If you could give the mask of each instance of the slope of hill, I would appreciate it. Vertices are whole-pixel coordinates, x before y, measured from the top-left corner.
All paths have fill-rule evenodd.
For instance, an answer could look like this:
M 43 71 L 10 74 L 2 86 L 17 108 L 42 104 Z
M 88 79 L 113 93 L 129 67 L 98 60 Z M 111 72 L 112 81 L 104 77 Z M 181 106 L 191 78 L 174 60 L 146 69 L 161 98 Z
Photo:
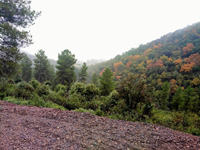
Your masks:
M 114 58 L 108 61 L 104 62 L 91 66 L 90 66 L 88 70 L 90 74 L 95 73 L 100 73 L 104 68 L 108 67 L 112 69 L 116 76 L 123 75 L 123 70 L 127 70 L 134 73 L 140 74 L 145 74 L 147 77 L 150 76 L 151 72 L 156 70 L 158 74 L 165 72 L 172 72 L 176 71 L 182 74 L 193 72 L 192 73 L 198 74 L 200 67 L 199 68 L 200 63 L 198 60 L 200 59 L 199 55 L 200 45 L 200 23 L 196 23 L 183 29 L 178 30 L 172 33 L 165 35 L 159 39 L 153 41 L 144 45 L 141 45 L 137 48 L 133 48 L 127 52 L 121 55 L 118 55 Z
M 182 149 L 187 150 L 195 150 L 200 149 L 200 137 L 195 136 L 177 131 L 161 126 L 144 123 L 133 122 L 113 120 L 107 118 L 95 116 L 88 113 L 84 113 L 56 110 L 57 109 L 22 106 L 0 101 L 0 114 L 1 118 L 0 131 L 0 149 L 4 150 L 9 149 L 85 149 L 108 149 L 112 150 L 123 149 L 138 149 L 149 150 L 153 149 L 168 150 Z
M 200 33 L 200 22 L 168 34 L 158 39 L 144 45 L 140 45 L 138 48 L 134 48 L 123 54 L 119 55 L 112 59 L 108 61 L 95 65 L 89 67 L 88 71 L 91 75 L 94 73 L 99 74 L 107 67 L 111 69 L 114 73 L 116 81 L 119 81 L 127 77 L 127 73 L 132 73 L 140 79 L 145 80 L 147 84 L 155 88 L 155 91 L 159 92 L 162 88 L 163 83 L 167 81 L 170 83 L 170 99 L 178 88 L 179 87 L 185 89 L 190 86 L 194 88 L 196 93 L 200 96 Z M 172 99 L 168 100 L 172 102 Z

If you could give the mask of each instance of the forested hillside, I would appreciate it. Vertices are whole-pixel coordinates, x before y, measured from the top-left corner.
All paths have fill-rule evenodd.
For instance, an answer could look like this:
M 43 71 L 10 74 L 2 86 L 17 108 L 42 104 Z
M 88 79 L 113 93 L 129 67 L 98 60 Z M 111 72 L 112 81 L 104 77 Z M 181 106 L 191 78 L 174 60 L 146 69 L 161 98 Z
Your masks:
M 133 48 L 127 52 L 121 55 L 118 55 L 114 58 L 108 61 L 91 66 L 88 68 L 88 72 L 93 73 L 100 73 L 104 68 L 109 67 L 115 74 L 115 78 L 120 78 L 126 76 L 126 72 L 129 71 L 135 74 L 139 74 L 140 75 L 145 74 L 146 78 L 150 77 L 155 73 L 161 75 L 162 73 L 166 75 L 168 81 L 174 77 L 170 77 L 169 73 L 172 74 L 185 76 L 189 75 L 191 80 L 191 73 L 194 78 L 198 74 L 199 68 L 199 60 L 200 38 L 200 23 L 196 23 L 183 29 L 178 30 L 172 33 L 165 35 L 159 39 L 153 41 L 144 45 L 141 45 L 137 48 Z M 189 86 L 185 83 L 182 83 L 181 86 Z M 158 79 L 158 76 L 155 78 Z M 159 78 L 162 79 L 162 77 Z
M 195 24 L 168 34 L 158 39 L 144 45 L 140 45 L 138 48 L 132 49 L 125 53 L 117 56 L 113 59 L 96 65 L 90 66 L 88 70 L 90 74 L 96 73 L 97 74 L 101 74 L 107 67 L 111 69 L 115 77 L 115 81 L 120 81 L 126 78 L 129 73 L 132 73 L 139 79 L 145 80 L 145 84 L 146 84 L 152 87 L 156 93 L 156 95 L 160 95 L 161 91 L 164 87 L 168 88 L 168 94 L 166 98 L 168 102 L 170 108 L 178 109 L 177 106 L 180 102 L 176 102 L 173 98 L 173 96 L 178 96 L 178 92 L 193 92 L 193 96 L 194 101 L 199 101 L 200 89 L 200 30 L 200 23 L 195 23 Z

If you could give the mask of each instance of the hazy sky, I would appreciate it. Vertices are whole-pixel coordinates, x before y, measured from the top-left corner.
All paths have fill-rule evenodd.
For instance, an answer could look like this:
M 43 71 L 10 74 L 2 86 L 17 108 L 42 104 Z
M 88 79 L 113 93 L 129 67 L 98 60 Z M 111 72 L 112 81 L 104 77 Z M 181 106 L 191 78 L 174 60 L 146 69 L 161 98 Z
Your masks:
M 187 26 L 200 21 L 200 0 L 32 0 L 32 9 L 42 11 L 41 15 L 29 29 L 33 37 L 33 44 L 26 48 L 24 50 L 34 55 L 38 50 L 43 49 L 48 57 L 53 59 L 57 59 L 59 53 L 65 49 L 69 49 L 75 55 L 78 60 L 84 61 L 90 59 L 109 59 L 114 57 L 118 54 L 125 52 L 132 48 L 136 48 L 141 44 L 145 44 L 160 37 L 165 34 Z

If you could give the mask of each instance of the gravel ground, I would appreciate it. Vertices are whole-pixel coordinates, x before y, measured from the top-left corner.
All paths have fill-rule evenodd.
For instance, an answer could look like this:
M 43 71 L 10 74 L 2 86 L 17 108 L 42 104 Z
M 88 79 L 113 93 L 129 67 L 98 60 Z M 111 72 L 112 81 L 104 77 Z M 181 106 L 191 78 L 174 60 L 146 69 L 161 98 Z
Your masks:
M 114 120 L 103 117 L 95 116 L 88 113 L 82 113 L 70 111 L 64 111 L 48 108 L 42 108 L 30 106 L 20 106 L 6 102 L 0 101 L 0 150 L 11 150 L 15 149 L 22 150 L 51 150 L 49 149 L 58 150 L 77 150 L 81 149 L 94 150 L 98 149 L 115 150 L 121 149 L 122 150 L 174 150 L 178 149 L 185 150 L 200 150 L 200 137 L 177 131 L 164 127 L 156 125 L 144 123 Z

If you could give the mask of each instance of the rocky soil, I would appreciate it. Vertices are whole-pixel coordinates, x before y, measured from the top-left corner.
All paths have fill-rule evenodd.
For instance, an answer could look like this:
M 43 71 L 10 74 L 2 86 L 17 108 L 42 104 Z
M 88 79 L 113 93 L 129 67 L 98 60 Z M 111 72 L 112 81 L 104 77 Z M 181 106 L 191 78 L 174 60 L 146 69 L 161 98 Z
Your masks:
M 15 149 L 22 150 L 77 150 L 81 149 L 94 150 L 98 149 L 115 150 L 121 149 L 126 150 L 173 150 L 179 149 L 184 150 L 200 150 L 200 137 L 195 136 L 177 131 L 164 127 L 156 125 L 144 123 L 133 122 L 114 120 L 103 117 L 95 116 L 88 113 L 82 113 L 70 111 L 64 111 L 48 108 L 41 108 L 29 106 L 20 106 L 1 101 L 0 102 L 0 150 L 11 150 Z

